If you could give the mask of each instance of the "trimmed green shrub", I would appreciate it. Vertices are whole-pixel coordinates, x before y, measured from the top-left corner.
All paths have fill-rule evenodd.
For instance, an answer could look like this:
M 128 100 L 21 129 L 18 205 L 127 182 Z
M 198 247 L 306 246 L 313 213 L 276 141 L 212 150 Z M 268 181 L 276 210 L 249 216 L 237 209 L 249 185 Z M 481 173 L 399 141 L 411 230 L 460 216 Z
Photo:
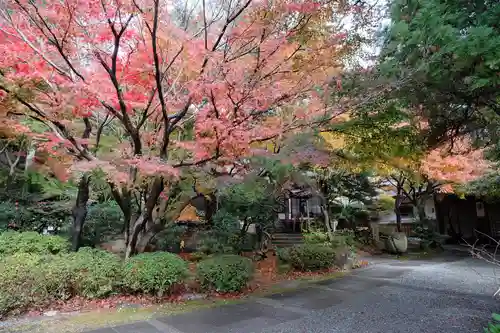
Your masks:
M 443 249 L 443 245 L 446 239 L 447 238 L 439 233 L 434 231 L 429 225 L 423 224 L 415 224 L 413 228 L 412 236 L 420 239 L 420 245 L 421 249 L 425 250 L 434 249 Z
M 188 269 L 187 262 L 178 256 L 174 254 L 166 252 L 153 252 L 140 254 L 129 259 L 125 264 L 123 270 L 123 286 L 127 289 L 134 292 L 143 292 L 153 294 L 160 296 L 171 291 L 171 288 L 175 285 L 183 282 L 188 277 Z
M 334 265 L 335 253 L 334 249 L 328 246 L 317 244 L 305 244 L 299 245 L 293 247 L 288 250 L 288 259 L 290 264 L 296 269 L 303 271 L 311 271 L 323 269 L 331 267 Z
M 50 201 L 46 202 L 40 201 L 27 201 L 23 200 L 18 202 L 6 201 L 0 203 L 0 231 L 5 231 L 9 229 L 8 226 L 15 227 L 15 230 L 24 232 L 25 231 L 41 231 L 48 226 L 52 226 L 58 229 L 62 227 L 67 221 L 71 213 L 65 201 Z
M 43 235 L 36 232 L 22 232 L 8 231 L 0 234 L 0 256 L 6 256 L 18 253 L 51 254 L 55 254 L 68 252 L 70 244 L 67 239 L 59 236 L 49 235 Z
M 42 261 L 40 256 L 33 254 L 22 253 L 9 257 L 3 258 L 0 268 L 0 316 L 14 311 L 21 312 L 25 310 L 27 306 L 33 303 L 38 304 L 46 302 L 47 298 L 44 288 L 44 276 L 36 268 Z
M 118 257 L 104 251 L 86 248 L 82 248 L 79 252 L 59 255 L 42 255 L 31 253 L 19 253 L 11 256 L 3 257 L 0 263 L 0 316 L 12 312 L 20 313 L 29 307 L 46 305 L 55 300 L 65 300 L 77 295 L 88 298 L 104 297 L 117 290 L 119 286 L 122 266 Z
M 25 310 L 30 306 L 44 306 L 55 300 L 64 300 L 72 297 L 71 279 L 72 273 L 68 262 L 60 261 L 58 256 L 41 256 L 37 254 L 29 253 L 19 253 L 11 256 L 3 258 L 0 267 L 0 316 L 10 312 L 19 313 Z
M 121 284 L 122 264 L 119 257 L 106 251 L 90 248 L 81 248 L 78 252 L 68 254 L 61 256 L 59 260 L 69 265 L 71 272 L 71 282 L 72 290 L 79 295 L 88 298 L 100 298 L 105 297 L 117 291 Z
M 22 228 L 26 226 L 26 221 L 30 221 L 32 217 L 30 213 L 22 206 L 20 207 L 16 207 L 15 203 L 10 201 L 5 201 L 0 203 L 0 231 L 4 231 L 8 230 L 9 223 L 15 224 Z
M 208 289 L 213 289 L 220 292 L 232 292 L 239 291 L 244 288 L 253 275 L 254 268 L 251 259 L 235 255 L 221 255 L 206 259 L 200 262 L 197 267 L 197 277 L 202 287 Z

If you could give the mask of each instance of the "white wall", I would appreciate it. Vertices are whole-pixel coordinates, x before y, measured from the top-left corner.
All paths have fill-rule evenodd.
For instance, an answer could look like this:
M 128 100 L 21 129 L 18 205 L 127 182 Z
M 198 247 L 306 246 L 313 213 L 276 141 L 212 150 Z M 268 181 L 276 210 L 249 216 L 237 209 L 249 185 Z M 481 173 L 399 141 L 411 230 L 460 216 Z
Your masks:
M 425 211 L 427 218 L 432 219 L 436 219 L 436 211 L 435 207 L 434 198 L 428 198 L 425 203 Z M 392 211 L 384 213 L 379 214 L 379 223 L 396 223 L 396 214 Z M 403 223 L 409 223 L 414 222 L 416 217 L 418 217 L 418 212 L 415 206 L 414 209 L 414 217 L 403 217 L 402 220 Z

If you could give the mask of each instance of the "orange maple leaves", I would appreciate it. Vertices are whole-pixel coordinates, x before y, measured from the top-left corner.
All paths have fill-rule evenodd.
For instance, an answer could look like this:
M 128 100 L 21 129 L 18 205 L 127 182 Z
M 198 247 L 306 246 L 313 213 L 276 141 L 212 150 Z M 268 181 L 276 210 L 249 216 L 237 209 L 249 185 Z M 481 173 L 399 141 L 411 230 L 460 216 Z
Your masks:
M 484 149 L 474 149 L 468 139 L 464 138 L 455 143 L 454 147 L 450 151 L 449 147 L 440 147 L 430 151 L 421 162 L 420 172 L 425 175 L 430 179 L 444 183 L 439 187 L 438 191 L 443 192 L 453 192 L 453 186 L 459 184 L 464 184 L 477 179 L 484 175 L 491 170 L 492 164 L 484 158 Z

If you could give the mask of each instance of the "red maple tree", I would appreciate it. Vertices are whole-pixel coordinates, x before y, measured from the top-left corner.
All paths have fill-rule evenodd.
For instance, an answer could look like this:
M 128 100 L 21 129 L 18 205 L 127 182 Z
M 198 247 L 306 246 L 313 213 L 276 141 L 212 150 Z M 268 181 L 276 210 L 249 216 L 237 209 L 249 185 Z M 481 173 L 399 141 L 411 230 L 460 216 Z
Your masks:
M 477 149 L 472 146 L 468 138 L 462 138 L 459 140 L 455 140 L 453 147 L 443 146 L 436 148 L 426 154 L 425 158 L 421 160 L 420 172 L 428 178 L 436 182 L 437 190 L 444 193 L 450 193 L 454 191 L 454 186 L 466 184 L 483 176 L 490 171 L 492 166 L 490 162 L 485 159 L 483 149 Z
M 85 172 L 98 168 L 105 171 L 115 199 L 124 213 L 128 256 L 142 250 L 169 219 L 175 218 L 190 200 L 178 194 L 178 181 L 190 170 L 203 166 L 219 170 L 255 153 L 254 148 L 257 143 L 307 129 L 331 120 L 346 110 L 337 105 L 326 107 L 329 87 L 343 67 L 342 60 L 355 46 L 340 23 L 349 15 L 352 23 L 367 13 L 357 6 L 355 10 L 343 3 L 277 0 L 174 2 L 159 0 L 63 0 L 59 1 L 7 0 L 1 7 L 0 64 L 0 91 L 3 98 L 16 101 L 15 106 L 9 109 L 8 124 L 19 124 L 19 118 L 28 117 L 46 126 L 42 133 L 34 133 L 26 127 L 18 128 L 44 142 L 37 147 L 49 151 L 53 156 L 72 155 L 71 171 Z M 80 180 L 80 190 L 74 212 L 77 239 L 86 213 L 85 203 L 88 198 L 88 175 Z M 113 151 L 103 152 L 101 139 L 105 136 L 116 138 Z M 138 212 L 132 211 L 132 201 L 138 198 Z

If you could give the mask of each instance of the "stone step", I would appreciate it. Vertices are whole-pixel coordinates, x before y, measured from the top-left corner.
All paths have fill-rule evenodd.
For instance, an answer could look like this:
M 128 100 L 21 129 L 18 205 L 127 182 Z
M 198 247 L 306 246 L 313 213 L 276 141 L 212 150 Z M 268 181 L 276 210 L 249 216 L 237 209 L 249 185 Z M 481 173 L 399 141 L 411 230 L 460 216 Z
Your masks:
M 272 238 L 272 243 L 274 246 L 283 248 L 286 247 L 291 247 L 295 245 L 299 245 L 304 243 L 304 239 L 302 235 L 303 234 L 295 233 L 276 233 L 272 235 L 273 239 Z
M 303 235 L 299 233 L 275 233 L 272 235 L 273 239 L 303 239 Z
M 302 244 L 300 243 L 273 243 L 273 246 L 277 248 L 288 248 L 298 245 Z
M 300 244 L 304 243 L 304 240 L 302 239 L 274 239 L 273 238 L 272 243 L 293 243 Z

